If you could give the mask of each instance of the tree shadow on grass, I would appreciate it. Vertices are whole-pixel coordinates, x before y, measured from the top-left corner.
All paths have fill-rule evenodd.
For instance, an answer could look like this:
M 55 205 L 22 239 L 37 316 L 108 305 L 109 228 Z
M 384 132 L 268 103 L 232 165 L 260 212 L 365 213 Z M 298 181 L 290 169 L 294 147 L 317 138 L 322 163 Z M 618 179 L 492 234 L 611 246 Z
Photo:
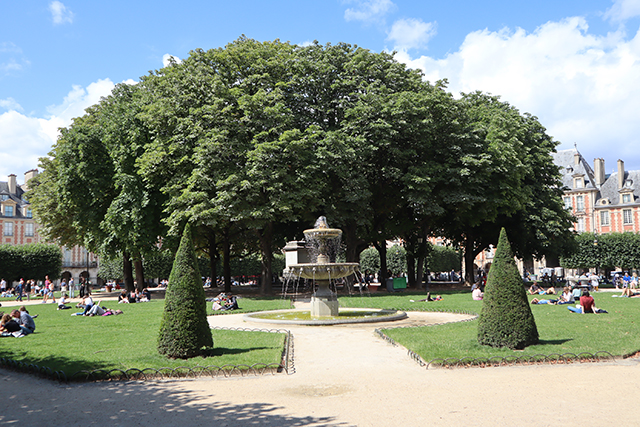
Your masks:
M 540 339 L 538 344 L 541 345 L 559 345 L 575 340 L 572 338 L 567 338 L 569 339 L 564 339 L 546 340 Z
M 212 357 L 225 355 L 232 354 L 239 354 L 246 353 L 257 350 L 269 350 L 269 347 L 263 347 L 241 348 L 233 348 L 217 347 L 213 346 L 215 347 L 209 352 L 208 357 Z
M 0 379 L 8 392 L 5 396 L 5 405 L 0 417 L 0 424 L 33 425 L 48 425 L 54 416 L 57 422 L 69 426 L 107 425 L 166 426 L 172 425 L 207 426 L 223 425 L 233 427 L 251 425 L 291 427 L 296 426 L 327 426 L 334 427 L 350 425 L 331 417 L 294 415 L 286 407 L 262 401 L 261 394 L 252 390 L 251 379 L 246 379 L 246 393 L 242 397 L 251 403 L 233 403 L 226 397 L 224 380 L 220 381 L 212 391 L 202 392 L 180 389 L 187 388 L 201 389 L 207 386 L 199 381 L 219 381 L 215 380 L 201 380 L 178 383 L 174 381 L 86 383 L 66 385 L 47 381 L 26 375 L 0 369 Z M 38 398 L 25 398 L 24 391 L 38 390 Z

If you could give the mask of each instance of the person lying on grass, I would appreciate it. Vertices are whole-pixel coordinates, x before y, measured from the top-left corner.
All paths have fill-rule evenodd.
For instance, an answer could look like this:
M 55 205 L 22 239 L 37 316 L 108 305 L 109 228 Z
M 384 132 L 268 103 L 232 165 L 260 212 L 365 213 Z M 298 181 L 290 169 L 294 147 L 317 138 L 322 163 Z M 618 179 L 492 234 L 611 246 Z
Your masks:
M 580 303 L 577 307 L 568 306 L 567 308 L 571 311 L 575 313 L 587 314 L 592 313 L 609 313 L 605 310 L 596 308 L 594 300 L 590 295 L 588 291 L 584 291 L 580 299 Z
M 620 297 L 630 297 L 628 298 L 635 297 L 640 297 L 640 292 L 635 292 L 630 288 L 624 288 Z
M 113 310 L 106 307 L 102 307 L 98 304 L 94 304 L 91 308 L 88 313 L 84 314 L 85 313 L 73 313 L 72 316 L 83 316 L 87 317 L 102 316 L 116 315 L 123 314 L 122 310 Z
M 534 282 L 534 283 L 529 289 L 529 293 L 533 295 L 537 294 L 541 295 L 552 294 L 556 294 L 555 288 L 551 287 L 546 290 L 539 285 L 538 282 Z
M 548 300 L 546 299 L 542 299 L 534 298 L 531 302 L 531 304 L 537 305 L 538 304 L 549 304 L 554 305 L 558 304 L 558 300 L 556 299 L 552 299 Z
M 440 301 L 443 299 L 441 295 L 436 295 L 435 299 L 430 296 L 430 293 L 427 293 L 427 298 L 419 300 L 419 301 L 424 302 L 436 301 Z

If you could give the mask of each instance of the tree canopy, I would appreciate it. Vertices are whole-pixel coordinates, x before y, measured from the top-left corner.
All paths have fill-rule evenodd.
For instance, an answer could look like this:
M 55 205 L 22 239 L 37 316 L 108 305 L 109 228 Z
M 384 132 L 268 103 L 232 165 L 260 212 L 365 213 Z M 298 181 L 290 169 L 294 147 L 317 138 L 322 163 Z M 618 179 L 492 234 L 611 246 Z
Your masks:
M 261 288 L 265 294 L 271 291 L 273 254 L 289 239 L 298 238 L 319 214 L 329 216 L 332 226 L 343 229 L 347 261 L 358 261 L 360 252 L 372 244 L 379 250 L 382 275 L 387 273 L 386 241 L 397 237 L 404 239 L 411 284 L 419 283 L 428 251 L 428 235 L 445 235 L 472 254 L 497 241 L 500 227 L 517 230 L 514 247 L 519 256 L 540 256 L 557 250 L 568 237 L 569 217 L 562 207 L 558 173 L 550 159 L 556 145 L 533 116 L 523 115 L 496 97 L 474 92 L 456 100 L 447 90 L 447 81 L 427 82 L 419 71 L 407 68 L 388 53 L 375 53 L 349 44 L 297 46 L 277 41 L 261 42 L 243 37 L 222 48 L 192 51 L 189 57 L 143 76 L 137 85 L 118 85 L 110 95 L 65 129 L 48 158 L 41 159 L 44 170 L 33 191 L 34 209 L 48 236 L 67 244 L 79 243 L 111 253 L 122 253 L 126 259 L 141 260 L 159 244 L 174 251 L 184 223 L 194 224 L 194 240 L 211 259 L 211 272 L 221 256 L 225 279 L 229 283 L 232 257 L 260 253 L 262 267 Z

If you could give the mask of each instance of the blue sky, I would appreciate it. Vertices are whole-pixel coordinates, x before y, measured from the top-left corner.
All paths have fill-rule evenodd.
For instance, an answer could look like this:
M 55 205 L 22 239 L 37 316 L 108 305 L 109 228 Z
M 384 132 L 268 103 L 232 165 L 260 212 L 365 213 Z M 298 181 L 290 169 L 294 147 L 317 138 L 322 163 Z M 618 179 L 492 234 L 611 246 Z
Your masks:
M 192 49 L 221 47 L 242 35 L 259 40 L 280 40 L 298 44 L 317 40 L 321 43 L 349 42 L 374 51 L 396 50 L 398 59 L 413 68 L 421 68 L 429 81 L 447 78 L 451 92 L 479 90 L 499 95 L 522 111 L 536 115 L 552 136 L 561 143 L 559 149 L 573 148 L 575 142 L 587 161 L 603 156 L 607 172 L 613 172 L 618 158 L 625 160 L 626 169 L 640 169 L 640 0 L 449 1 L 370 0 L 236 1 L 134 2 L 113 0 L 109 2 L 63 1 L 4 1 L 0 2 L 0 181 L 13 172 L 21 184 L 23 173 L 37 166 L 38 158 L 47 154 L 57 135 L 57 127 L 69 125 L 84 109 L 109 93 L 114 84 L 125 81 L 134 82 L 151 70 L 161 68 L 168 55 L 184 59 Z

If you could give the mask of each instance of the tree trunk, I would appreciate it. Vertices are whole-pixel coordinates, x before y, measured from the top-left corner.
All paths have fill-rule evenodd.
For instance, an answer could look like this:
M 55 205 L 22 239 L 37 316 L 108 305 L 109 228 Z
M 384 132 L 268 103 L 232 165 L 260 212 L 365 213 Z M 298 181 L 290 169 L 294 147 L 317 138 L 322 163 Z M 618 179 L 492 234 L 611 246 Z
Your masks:
M 380 258 L 380 271 L 378 274 L 379 281 L 382 288 L 386 289 L 387 269 L 387 253 L 386 240 L 383 239 L 381 242 L 375 241 L 374 246 L 378 251 Z
M 272 244 L 273 224 L 269 222 L 259 233 L 261 252 L 261 261 L 262 267 L 261 278 L 261 282 L 260 286 L 262 295 L 269 295 L 273 293 L 272 286 L 272 250 L 271 248 Z
M 475 256 L 474 246 L 475 242 L 471 233 L 465 233 L 464 252 L 465 276 L 465 284 L 470 287 L 475 281 L 475 266 L 474 262 Z
M 408 286 L 413 289 L 418 287 L 416 279 L 416 261 L 414 256 L 412 252 L 407 251 L 406 259 L 407 265 L 407 274 Z
M 210 278 L 211 280 L 211 286 L 214 287 L 216 283 L 217 277 L 217 267 L 218 253 L 216 241 L 216 236 L 214 232 L 210 232 L 207 237 L 208 243 L 209 248 L 208 249 L 210 261 L 209 259 Z
M 144 271 L 142 259 L 139 259 L 134 262 L 135 269 L 135 273 L 137 285 L 137 289 L 140 290 L 144 289 L 145 285 Z
M 421 289 L 424 278 L 424 271 L 425 257 L 421 256 L 420 256 L 417 261 L 416 282 L 416 287 L 417 289 Z
M 231 246 L 229 234 L 229 230 L 225 229 L 223 233 L 223 266 L 224 284 L 224 288 L 226 293 L 231 293 L 231 278 L 230 255 L 230 246 Z
M 134 284 L 132 264 L 129 253 L 124 251 L 123 256 L 123 274 L 125 289 L 130 292 L 134 290 Z

